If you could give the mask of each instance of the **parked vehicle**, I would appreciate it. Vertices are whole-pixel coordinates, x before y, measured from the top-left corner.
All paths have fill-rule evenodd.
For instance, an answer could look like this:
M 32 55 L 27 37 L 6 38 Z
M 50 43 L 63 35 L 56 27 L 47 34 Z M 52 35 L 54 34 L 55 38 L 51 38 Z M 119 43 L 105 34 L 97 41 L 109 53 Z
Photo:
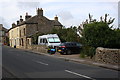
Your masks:
M 48 46 L 48 51 L 47 49 L 48 54 L 55 54 L 56 50 L 53 46 Z
M 61 43 L 58 48 L 58 52 L 61 54 L 69 54 L 76 53 L 80 53 L 80 50 L 82 46 L 80 43 L 74 42 L 64 42 L 66 43 Z
M 51 46 L 55 47 L 60 45 L 61 43 L 60 39 L 57 34 L 46 34 L 48 35 L 43 35 L 38 37 L 38 45 L 44 45 Z

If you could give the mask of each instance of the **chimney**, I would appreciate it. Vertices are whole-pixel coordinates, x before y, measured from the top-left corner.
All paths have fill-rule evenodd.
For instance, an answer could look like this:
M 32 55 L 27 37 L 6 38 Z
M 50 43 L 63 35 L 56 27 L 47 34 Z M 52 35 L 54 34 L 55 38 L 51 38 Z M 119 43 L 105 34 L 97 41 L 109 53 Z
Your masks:
M 19 21 L 17 21 L 17 25 L 19 25 Z
M 32 17 L 29 15 L 27 14 L 29 13 L 26 13 L 25 20 L 27 20 Z
M 38 7 L 37 12 L 38 17 L 39 16 L 43 16 L 43 12 L 42 8 L 39 9 Z
M 20 16 L 20 22 L 23 22 L 22 16 Z
M 58 21 L 58 19 L 57 14 L 54 18 L 54 20 Z
M 14 22 L 12 25 L 12 28 L 15 28 L 16 26 L 16 24 Z

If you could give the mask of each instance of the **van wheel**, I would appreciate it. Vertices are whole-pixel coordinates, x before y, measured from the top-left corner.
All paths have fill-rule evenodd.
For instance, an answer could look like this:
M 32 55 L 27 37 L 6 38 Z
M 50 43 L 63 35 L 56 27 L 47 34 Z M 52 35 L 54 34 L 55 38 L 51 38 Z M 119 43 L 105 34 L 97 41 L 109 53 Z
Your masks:
M 71 55 L 71 50 L 67 50 L 66 53 L 66 54 Z

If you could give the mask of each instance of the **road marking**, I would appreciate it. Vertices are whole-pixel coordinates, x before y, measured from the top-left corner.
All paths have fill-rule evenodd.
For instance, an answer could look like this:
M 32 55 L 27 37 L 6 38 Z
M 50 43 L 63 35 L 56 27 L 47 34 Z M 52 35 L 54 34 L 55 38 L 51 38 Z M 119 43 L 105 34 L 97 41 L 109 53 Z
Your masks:
M 74 72 L 67 70 L 65 70 L 66 72 L 77 75 L 78 76 L 82 77 L 93 80 L 97 80 L 90 77 L 84 75 Z
M 38 61 L 33 60 L 36 62 L 44 65 L 48 65 L 48 64 Z

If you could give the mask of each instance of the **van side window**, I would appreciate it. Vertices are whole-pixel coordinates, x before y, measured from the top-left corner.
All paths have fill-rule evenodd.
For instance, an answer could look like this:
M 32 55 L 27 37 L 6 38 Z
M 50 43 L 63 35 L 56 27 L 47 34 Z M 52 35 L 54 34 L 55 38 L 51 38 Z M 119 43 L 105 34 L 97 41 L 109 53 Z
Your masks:
M 47 39 L 45 37 L 43 40 L 43 43 L 47 43 Z
M 46 38 L 45 41 L 47 43 L 48 43 Z
M 42 39 L 40 39 L 40 43 L 42 43 Z
M 43 39 L 43 43 L 45 43 L 45 39 Z

